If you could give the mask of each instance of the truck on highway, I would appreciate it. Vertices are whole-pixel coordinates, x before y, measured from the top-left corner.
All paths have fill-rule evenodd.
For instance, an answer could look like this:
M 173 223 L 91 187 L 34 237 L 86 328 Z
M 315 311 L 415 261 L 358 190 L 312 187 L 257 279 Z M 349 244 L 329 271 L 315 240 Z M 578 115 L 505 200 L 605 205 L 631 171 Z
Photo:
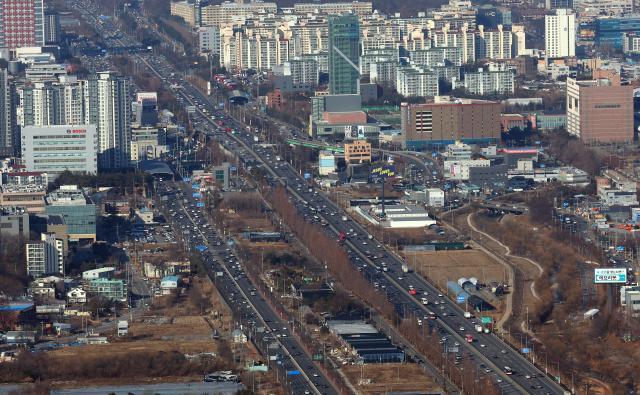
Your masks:
M 469 334 L 468 333 L 465 337 L 466 342 L 469 343 L 473 343 L 474 340 L 473 335 Z
M 406 263 L 402 265 L 402 270 L 404 273 L 408 273 L 412 271 L 411 270 L 407 264 Z
M 349 221 L 348 220 L 347 216 L 342 216 L 342 221 L 347 222 L 345 221 Z
M 483 333 L 483 329 L 482 325 L 475 325 L 475 329 L 477 333 Z
M 259 140 L 258 136 L 253 136 L 253 140 L 256 144 L 257 142 L 258 144 Z
M 472 316 L 470 312 L 466 311 L 464 313 L 464 317 L 467 318 L 471 318 Z

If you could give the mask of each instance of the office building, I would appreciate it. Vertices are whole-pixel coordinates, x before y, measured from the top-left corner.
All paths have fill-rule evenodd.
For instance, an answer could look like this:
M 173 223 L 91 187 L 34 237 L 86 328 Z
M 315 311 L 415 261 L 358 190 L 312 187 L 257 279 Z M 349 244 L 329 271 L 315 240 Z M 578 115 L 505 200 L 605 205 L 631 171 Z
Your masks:
M 0 156 L 13 156 L 16 142 L 15 139 L 15 127 L 14 104 L 13 85 L 9 80 L 7 69 L 0 68 Z
M 27 243 L 25 247 L 26 253 L 27 274 L 34 278 L 38 278 L 47 275 L 64 275 L 64 262 L 63 241 L 52 233 L 42 233 L 41 240 L 33 242 Z
M 545 48 L 547 58 L 554 58 L 571 57 L 575 56 L 576 40 L 576 32 L 575 15 L 571 10 L 565 9 L 557 9 L 555 15 L 545 15 Z
M 131 131 L 131 160 L 133 164 L 141 160 L 157 159 L 168 150 L 166 143 L 166 129 L 162 128 L 146 126 L 134 126 Z
M 44 17 L 43 0 L 2 0 L 0 3 L 0 48 L 7 48 L 11 50 L 21 47 L 38 47 L 44 45 Z
M 135 111 L 135 123 L 139 126 L 147 127 L 148 126 L 155 126 L 158 122 L 158 107 L 157 92 L 139 92 L 136 94 Z
M 351 140 L 358 139 L 377 140 L 379 135 L 380 127 L 375 123 L 369 123 L 366 113 L 362 111 L 361 95 L 356 94 L 350 95 L 329 95 L 315 96 L 311 97 L 312 110 L 311 108 L 309 135 L 336 140 Z
M 127 78 L 112 72 L 102 72 L 93 75 L 88 79 L 85 99 L 88 103 L 88 114 L 86 123 L 96 125 L 98 136 L 98 169 L 109 169 L 124 168 L 130 166 L 131 101 L 130 82 Z
M 60 15 L 56 11 L 52 10 L 46 10 L 44 14 L 44 43 L 48 45 L 51 44 L 59 44 L 61 41 L 61 34 Z
M 220 54 L 220 29 L 216 26 L 205 26 L 198 29 L 198 36 L 199 52 L 202 54 Z
M 25 209 L 20 207 L 0 207 L 0 237 L 10 236 L 23 238 L 28 240 L 30 236 L 29 215 Z
M 95 125 L 57 125 L 55 126 L 28 126 L 22 129 L 21 143 L 22 157 L 26 166 L 26 170 L 32 172 L 45 172 L 51 174 L 61 173 L 65 171 L 88 174 L 97 174 L 97 160 L 96 153 L 98 142 Z
M 403 133 L 403 146 L 409 149 L 422 149 L 432 146 L 439 146 L 453 143 L 458 140 L 468 143 L 487 143 L 499 141 L 501 131 L 500 118 L 501 104 L 496 102 L 473 100 L 447 100 L 447 98 L 438 98 L 433 103 L 415 104 L 401 103 L 401 126 Z
M 498 65 L 494 66 L 490 65 L 488 69 L 480 68 L 475 72 L 466 72 L 464 78 L 464 88 L 470 93 L 476 95 L 485 95 L 506 94 L 513 93 L 515 89 L 515 77 L 514 72 L 506 67 L 506 65 Z
M 349 143 L 345 143 L 344 146 L 345 162 L 350 164 L 353 163 L 360 163 L 371 162 L 371 158 L 372 148 L 371 144 L 365 140 L 356 140 Z
M 60 77 L 67 75 L 67 67 L 65 64 L 51 63 L 47 61 L 46 63 L 32 63 L 27 65 L 25 72 L 25 79 L 32 83 L 52 81 L 58 81 Z M 72 79 L 76 77 L 68 77 Z
M 424 68 L 414 65 L 415 66 L 399 67 L 396 72 L 396 82 L 395 86 L 398 93 L 406 97 L 416 96 L 421 97 L 433 97 L 439 95 L 439 86 L 438 82 L 439 76 L 434 72 L 434 68 Z
M 545 7 L 547 10 L 568 9 L 572 9 L 574 5 L 574 1 L 572 0 L 545 0 Z
M 41 213 L 45 211 L 44 199 L 46 192 L 46 185 L 40 184 L 27 184 L 23 185 L 0 185 L 0 209 L 8 207 L 22 207 L 29 213 Z
M 230 185 L 230 176 L 231 164 L 226 162 L 218 166 L 214 166 L 212 170 L 213 180 L 224 190 L 228 190 Z
M 633 97 L 634 87 L 630 85 L 617 85 L 606 79 L 583 81 L 567 78 L 566 107 L 567 115 L 566 119 L 567 132 L 578 137 L 583 141 L 588 142 L 598 141 L 606 143 L 619 142 L 633 142 Z
M 500 7 L 490 4 L 484 4 L 477 7 L 477 12 L 476 16 L 477 24 L 491 29 L 499 27 L 498 25 L 508 26 L 512 25 L 512 15 L 511 10 L 505 7 Z
M 95 241 L 96 237 L 96 206 L 84 193 L 81 189 L 74 185 L 63 185 L 59 189 L 48 194 L 45 199 L 46 203 L 45 212 L 49 215 L 59 215 L 63 217 L 68 229 L 69 241 L 77 241 L 83 239 L 91 239 Z
M 610 46 L 616 49 L 623 49 L 624 45 L 624 40 L 623 36 L 625 33 L 631 35 L 633 38 L 633 34 L 640 35 L 640 16 L 636 15 L 630 15 L 632 16 L 614 17 L 602 17 L 595 20 L 595 44 L 600 47 L 605 46 Z
M 328 25 L 329 77 L 329 90 L 330 94 L 338 95 L 343 94 L 358 94 L 360 78 L 359 71 L 360 43 L 359 45 L 360 34 L 358 17 L 355 15 L 343 15 L 329 17 Z

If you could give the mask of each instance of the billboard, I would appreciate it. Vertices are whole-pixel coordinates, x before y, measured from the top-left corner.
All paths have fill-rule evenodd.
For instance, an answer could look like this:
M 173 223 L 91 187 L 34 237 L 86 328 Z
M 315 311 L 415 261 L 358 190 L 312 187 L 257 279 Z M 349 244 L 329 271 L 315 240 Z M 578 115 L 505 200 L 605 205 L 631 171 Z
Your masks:
M 344 127 L 345 139 L 365 139 L 365 127 L 362 125 L 347 125 Z
M 622 283 L 627 283 L 627 268 L 594 268 L 594 283 L 599 284 Z

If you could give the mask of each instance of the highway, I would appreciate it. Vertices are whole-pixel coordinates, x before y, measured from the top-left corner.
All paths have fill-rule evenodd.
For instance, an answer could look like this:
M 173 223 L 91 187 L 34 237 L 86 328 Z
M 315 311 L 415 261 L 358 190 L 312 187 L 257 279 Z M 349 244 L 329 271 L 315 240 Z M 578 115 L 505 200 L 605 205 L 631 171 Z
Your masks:
M 463 310 L 454 302 L 441 295 L 438 289 L 414 273 L 404 274 L 401 269 L 402 260 L 376 241 L 370 239 L 366 230 L 353 220 L 342 221 L 341 217 L 347 214 L 326 196 L 314 190 L 310 192 L 305 181 L 290 164 L 277 161 L 275 151 L 254 145 L 253 134 L 246 132 L 243 126 L 216 110 L 198 90 L 184 81 L 179 92 L 183 99 L 193 104 L 205 119 L 210 122 L 209 135 L 216 138 L 227 148 L 246 160 L 247 155 L 253 156 L 269 174 L 268 178 L 272 183 L 279 182 L 287 186 L 289 190 L 298 200 L 298 209 L 303 210 L 304 202 L 314 206 L 316 216 L 328 222 L 328 228 L 335 238 L 341 232 L 352 234 L 346 244 L 355 264 L 360 266 L 363 274 L 372 283 L 377 282 L 384 285 L 391 302 L 402 308 L 404 314 L 422 319 L 432 311 L 438 314 L 437 323 L 444 341 L 443 348 L 456 347 L 465 352 L 459 352 L 474 360 L 478 370 L 490 375 L 498 384 L 503 393 L 552 394 L 564 394 L 564 389 L 525 358 L 493 334 L 476 334 L 477 340 L 471 344 L 464 341 L 465 334 L 474 332 L 475 319 L 465 319 Z M 226 124 L 234 126 L 234 133 L 224 133 L 206 114 L 213 114 L 217 118 L 223 118 Z M 407 292 L 411 285 L 431 300 L 428 308 Z M 388 268 L 387 272 L 379 271 L 383 261 Z M 514 374 L 507 375 L 504 367 L 510 367 Z M 367 257 L 375 254 L 375 260 Z
M 490 375 L 499 385 L 503 393 L 552 394 L 564 394 L 564 389 L 517 352 L 508 346 L 493 334 L 476 334 L 477 341 L 466 343 L 463 336 L 474 331 L 474 319 L 465 319 L 459 305 L 440 294 L 438 289 L 414 273 L 403 273 L 401 269 L 402 260 L 375 240 L 371 240 L 366 230 L 353 220 L 342 221 L 342 216 L 347 214 L 322 193 L 309 188 L 303 178 L 287 163 L 276 161 L 276 153 L 269 148 L 260 148 L 254 145 L 253 135 L 245 131 L 244 126 L 238 123 L 213 107 L 208 98 L 181 77 L 163 57 L 151 54 L 137 54 L 138 58 L 168 86 L 178 85 L 182 88 L 175 90 L 183 104 L 193 105 L 202 117 L 194 123 L 210 136 L 216 138 L 244 162 L 250 157 L 267 172 L 269 181 L 286 185 L 290 193 L 298 199 L 298 209 L 303 213 L 313 207 L 315 215 L 330 224 L 324 229 L 334 237 L 343 232 L 350 235 L 346 245 L 354 264 L 372 284 L 384 285 L 389 300 L 397 306 L 404 316 L 422 319 L 432 312 L 437 313 L 437 330 L 442 333 L 443 348 L 458 348 L 460 354 L 474 360 L 478 370 Z M 296 355 L 301 350 L 290 337 L 280 341 L 287 352 L 294 352 L 306 378 L 313 377 L 314 366 L 306 355 Z M 251 286 L 244 276 L 239 276 L 240 280 L 234 280 L 252 309 L 260 310 L 265 303 L 257 297 L 252 298 L 245 294 Z M 222 266 L 229 274 L 241 269 L 241 265 L 227 269 L 221 259 L 236 259 L 232 255 L 214 256 L 205 254 L 208 264 Z M 234 133 L 224 133 L 211 119 L 212 114 L 234 128 Z M 411 285 L 420 291 L 420 297 L 427 297 L 430 302 L 428 307 L 407 293 Z M 266 315 L 264 326 L 274 329 L 267 320 L 278 320 L 277 316 L 270 309 L 259 312 Z M 216 235 L 195 226 L 203 240 L 193 240 L 205 242 Z M 513 375 L 507 375 L 504 369 L 508 366 L 514 371 Z M 381 271 L 383 261 L 389 271 Z M 296 384 L 303 388 L 304 382 L 299 383 L 295 378 Z M 283 323 L 273 321 L 276 326 Z M 316 379 L 327 380 L 321 376 Z M 184 226 L 188 225 L 185 219 Z
M 278 358 L 272 366 L 281 371 L 280 374 L 287 374 L 286 385 L 289 392 L 296 394 L 337 394 L 329 381 L 325 378 L 298 341 L 291 336 L 289 324 L 280 318 L 259 293 L 256 288 L 247 277 L 241 263 L 231 248 L 230 242 L 213 229 L 196 204 L 197 200 L 192 195 L 191 184 L 179 182 L 181 189 L 170 183 L 159 183 L 159 195 L 171 198 L 164 202 L 168 217 L 177 231 L 182 233 L 192 252 L 201 254 L 206 269 L 212 280 L 227 303 L 234 311 L 234 315 L 242 324 L 245 333 L 263 353 L 266 358 Z

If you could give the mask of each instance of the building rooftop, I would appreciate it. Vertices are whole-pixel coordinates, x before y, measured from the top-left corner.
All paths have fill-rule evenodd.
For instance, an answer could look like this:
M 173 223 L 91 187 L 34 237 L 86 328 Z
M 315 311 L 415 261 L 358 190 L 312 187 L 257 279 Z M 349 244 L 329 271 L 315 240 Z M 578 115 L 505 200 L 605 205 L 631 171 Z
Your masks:
M 84 205 L 88 204 L 87 198 L 84 193 L 81 189 L 74 185 L 64 185 L 57 190 L 50 193 L 45 197 L 45 201 L 47 205 L 52 206 L 69 206 Z
M 41 184 L 21 184 L 17 185 L 0 185 L 0 193 L 8 194 L 15 193 L 44 193 L 46 190 L 46 186 Z

